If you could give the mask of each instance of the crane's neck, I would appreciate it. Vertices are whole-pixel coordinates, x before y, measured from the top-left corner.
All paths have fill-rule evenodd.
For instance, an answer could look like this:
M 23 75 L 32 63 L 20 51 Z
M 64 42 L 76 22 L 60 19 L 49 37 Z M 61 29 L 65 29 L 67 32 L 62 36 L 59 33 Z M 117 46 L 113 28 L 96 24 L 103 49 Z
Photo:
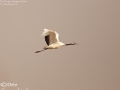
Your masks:
M 75 45 L 72 43 L 68 43 L 70 44 L 65 44 L 66 46 L 71 45 Z

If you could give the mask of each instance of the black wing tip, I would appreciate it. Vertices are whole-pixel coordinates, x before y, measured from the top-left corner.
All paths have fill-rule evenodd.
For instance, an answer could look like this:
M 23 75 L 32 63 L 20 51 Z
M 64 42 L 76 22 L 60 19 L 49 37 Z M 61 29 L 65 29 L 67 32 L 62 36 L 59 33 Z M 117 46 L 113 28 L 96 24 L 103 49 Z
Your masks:
M 49 35 L 47 35 L 46 37 L 45 35 L 45 40 L 47 45 L 49 46 L 50 42 L 49 39 Z

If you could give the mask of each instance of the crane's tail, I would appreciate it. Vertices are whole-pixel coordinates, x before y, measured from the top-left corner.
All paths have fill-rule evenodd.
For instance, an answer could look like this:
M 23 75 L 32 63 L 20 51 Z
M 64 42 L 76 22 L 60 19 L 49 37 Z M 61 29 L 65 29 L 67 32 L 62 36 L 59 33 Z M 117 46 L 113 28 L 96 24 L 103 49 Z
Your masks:
M 47 50 L 48 49 L 44 49 L 44 50 L 34 52 L 37 53 Z

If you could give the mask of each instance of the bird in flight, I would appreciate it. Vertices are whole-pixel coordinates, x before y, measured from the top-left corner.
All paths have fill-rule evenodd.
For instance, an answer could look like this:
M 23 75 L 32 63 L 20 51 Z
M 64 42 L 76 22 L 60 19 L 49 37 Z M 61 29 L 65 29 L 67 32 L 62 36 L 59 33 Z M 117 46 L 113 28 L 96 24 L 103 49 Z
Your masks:
M 42 34 L 43 37 L 44 35 L 47 46 L 44 47 L 43 50 L 38 51 L 34 52 L 37 53 L 50 49 L 57 49 L 62 46 L 76 45 L 79 45 L 77 43 L 73 43 L 65 44 L 61 42 L 59 42 L 59 37 L 58 39 L 59 35 L 56 31 L 53 31 L 48 29 L 44 29 L 44 32 Z

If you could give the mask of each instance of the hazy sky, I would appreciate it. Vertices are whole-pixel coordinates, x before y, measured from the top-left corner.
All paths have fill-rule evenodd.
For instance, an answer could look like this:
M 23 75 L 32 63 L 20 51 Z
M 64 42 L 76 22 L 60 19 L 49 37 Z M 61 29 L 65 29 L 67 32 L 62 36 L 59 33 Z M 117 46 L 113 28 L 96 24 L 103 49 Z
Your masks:
M 11 90 L 19 87 L 24 89 L 28 88 L 31 90 L 92 90 L 120 90 L 120 0 L 26 0 L 27 2 L 22 3 L 18 3 L 18 5 L 0 5 L 0 63 L 0 83 L 4 82 L 17 83 L 18 87 L 12 87 Z M 59 49 L 55 50 L 48 50 L 41 53 L 36 54 L 35 51 L 40 50 L 46 45 L 45 40 L 44 42 L 44 37 L 41 37 L 44 27 L 58 32 L 60 36 L 60 42 L 67 43 L 76 42 L 80 44 L 76 46 L 63 47 Z

